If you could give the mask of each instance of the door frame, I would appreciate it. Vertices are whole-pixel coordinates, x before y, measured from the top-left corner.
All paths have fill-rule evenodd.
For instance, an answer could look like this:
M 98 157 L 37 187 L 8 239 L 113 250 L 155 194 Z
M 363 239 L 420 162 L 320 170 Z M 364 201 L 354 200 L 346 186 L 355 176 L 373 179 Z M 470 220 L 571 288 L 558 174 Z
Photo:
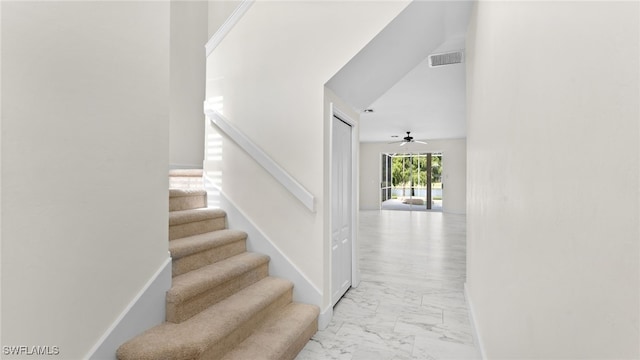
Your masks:
M 352 167 L 351 176 L 351 196 L 346 200 L 350 201 L 351 217 L 351 242 L 352 246 L 351 257 L 351 274 L 352 282 L 351 287 L 357 287 L 360 282 L 358 239 L 358 198 L 359 180 L 358 176 L 359 172 L 359 130 L 357 121 L 342 111 L 332 102 L 329 104 L 330 108 L 329 135 L 330 138 L 329 145 L 331 149 L 334 141 L 333 136 L 334 117 L 337 117 L 351 127 L 351 163 Z M 329 247 L 329 254 L 330 260 L 329 262 L 330 274 L 333 270 L 333 262 L 331 248 L 332 241 L 331 234 L 331 229 L 333 229 L 331 204 L 327 204 L 329 226 L 327 246 Z M 332 179 L 333 159 L 332 152 L 330 149 L 329 172 L 329 178 Z M 330 200 L 333 189 L 333 185 L 331 180 L 329 180 L 328 195 Z M 333 284 L 329 285 L 330 293 L 333 289 Z M 332 282 L 332 276 L 329 276 L 329 281 Z M 334 301 L 330 300 L 331 304 Z

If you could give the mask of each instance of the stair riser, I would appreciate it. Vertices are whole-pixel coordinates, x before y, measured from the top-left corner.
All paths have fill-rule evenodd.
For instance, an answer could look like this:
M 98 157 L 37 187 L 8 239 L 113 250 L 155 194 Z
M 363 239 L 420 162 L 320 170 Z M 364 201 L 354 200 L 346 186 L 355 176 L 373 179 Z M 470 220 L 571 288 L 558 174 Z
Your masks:
M 245 239 L 204 251 L 188 256 L 173 260 L 172 267 L 172 275 L 177 276 L 199 268 L 231 257 L 237 255 L 246 251 L 246 244 Z
M 219 360 L 228 352 L 243 341 L 249 336 L 250 336 L 254 329 L 261 325 L 270 314 L 283 307 L 292 301 L 292 288 L 286 292 L 280 295 L 277 299 L 257 313 L 252 316 L 249 320 L 242 324 L 238 324 L 235 330 L 222 340 L 214 344 L 202 353 L 198 360 Z
M 281 360 L 294 359 L 299 351 L 305 346 L 308 341 L 317 330 L 317 320 L 319 311 L 317 307 L 301 304 L 291 303 L 271 315 L 252 335 L 230 352 L 226 354 L 222 360 L 243 360 L 250 359 L 273 360 Z
M 208 232 L 225 229 L 226 227 L 226 218 L 224 217 L 214 219 L 210 219 L 182 224 L 178 225 L 173 225 L 169 227 L 169 240 L 173 240 L 189 236 L 196 235 Z
M 305 346 L 311 338 L 317 331 L 318 327 L 318 321 L 316 317 L 313 321 L 300 335 L 296 340 L 288 349 L 289 350 L 277 359 L 279 360 L 293 360 L 300 352 Z
M 253 269 L 218 286 L 212 288 L 190 299 L 179 303 L 175 303 L 167 301 L 166 308 L 166 321 L 174 323 L 180 323 L 188 319 L 212 305 L 232 295 L 238 291 L 268 276 L 268 263 L 265 263 Z
M 194 209 L 202 208 L 207 207 L 206 195 L 193 195 L 195 196 L 190 196 L 170 197 L 169 202 L 169 211 L 176 211 Z

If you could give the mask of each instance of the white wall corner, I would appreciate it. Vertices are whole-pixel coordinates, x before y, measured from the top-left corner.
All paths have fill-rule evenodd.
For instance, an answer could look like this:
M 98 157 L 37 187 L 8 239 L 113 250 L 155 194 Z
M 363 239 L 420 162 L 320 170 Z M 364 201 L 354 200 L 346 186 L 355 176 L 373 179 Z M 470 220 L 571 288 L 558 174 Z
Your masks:
M 166 315 L 166 293 L 171 287 L 172 272 L 171 259 L 169 256 L 156 272 L 97 342 L 85 358 L 95 360 L 116 360 L 116 351 L 120 345 L 144 331 L 165 321 Z
M 482 360 L 488 359 L 487 358 L 483 343 L 481 335 L 479 331 L 479 327 L 477 322 L 477 318 L 475 314 L 475 310 L 473 306 L 473 303 L 471 299 L 467 283 L 465 281 L 464 288 L 465 297 L 469 311 L 470 320 L 472 327 L 473 334 L 475 343 L 480 352 Z
M 325 308 L 325 309 L 320 312 L 318 319 L 318 328 L 319 330 L 323 330 L 327 328 L 332 318 L 333 314 L 333 306 L 329 305 Z

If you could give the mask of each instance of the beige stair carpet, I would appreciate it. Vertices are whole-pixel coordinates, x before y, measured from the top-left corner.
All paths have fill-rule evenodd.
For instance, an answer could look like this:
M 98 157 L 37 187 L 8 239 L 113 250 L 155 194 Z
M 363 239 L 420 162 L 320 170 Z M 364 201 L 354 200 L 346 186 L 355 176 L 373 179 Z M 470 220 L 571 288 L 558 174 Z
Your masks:
M 293 285 L 290 281 L 268 276 L 269 256 L 246 251 L 246 232 L 227 228 L 225 211 L 206 208 L 206 193 L 201 187 L 202 170 L 172 170 L 170 174 L 171 184 L 182 188 L 172 188 L 169 192 L 169 249 L 172 257 L 173 275 L 172 288 L 166 293 L 166 322 L 150 329 L 121 345 L 117 352 L 117 358 L 121 360 L 169 359 L 281 360 L 293 359 L 317 330 L 317 321 L 319 309 L 315 306 L 292 302 Z

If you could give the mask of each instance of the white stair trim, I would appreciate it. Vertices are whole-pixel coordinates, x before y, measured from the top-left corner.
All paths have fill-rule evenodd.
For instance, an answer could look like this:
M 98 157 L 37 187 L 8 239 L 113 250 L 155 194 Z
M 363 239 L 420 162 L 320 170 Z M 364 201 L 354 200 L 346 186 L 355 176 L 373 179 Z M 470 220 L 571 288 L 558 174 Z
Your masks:
M 236 143 L 284 187 L 312 212 L 315 212 L 315 197 L 267 154 L 252 141 L 230 123 L 224 116 L 214 109 L 214 104 L 205 101 L 204 106 L 204 110 L 205 114 L 213 124 Z
M 325 330 L 328 326 L 331 320 L 332 320 L 333 312 L 333 307 L 330 303 L 324 310 L 320 312 L 318 319 L 318 329 L 321 330 Z
M 205 46 L 206 56 L 208 57 L 221 42 L 251 6 L 255 0 L 243 0 L 241 3 L 233 12 L 222 25 L 213 35 L 208 41 Z

